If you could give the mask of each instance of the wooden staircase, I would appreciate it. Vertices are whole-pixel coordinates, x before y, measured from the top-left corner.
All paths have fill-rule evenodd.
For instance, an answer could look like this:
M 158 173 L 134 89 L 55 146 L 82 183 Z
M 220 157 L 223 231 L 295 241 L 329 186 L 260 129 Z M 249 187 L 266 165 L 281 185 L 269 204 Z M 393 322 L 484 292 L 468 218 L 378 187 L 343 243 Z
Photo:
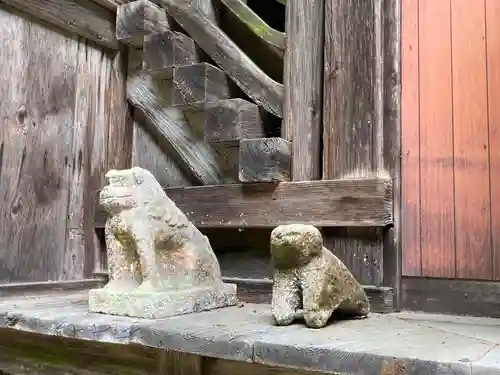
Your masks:
M 282 115 L 282 85 L 272 80 L 211 20 L 195 5 L 166 0 L 155 1 L 168 9 L 168 15 L 164 9 L 147 0 L 140 0 L 119 6 L 117 14 L 117 39 L 136 49 L 142 49 L 142 69 L 128 80 L 128 99 L 134 106 L 143 111 L 169 145 L 165 151 L 176 154 L 176 158 L 189 175 L 194 175 L 194 184 L 218 184 L 236 181 L 245 182 L 261 182 L 286 181 L 290 179 L 291 153 L 289 142 L 280 138 L 266 136 L 264 119 Z M 186 149 L 180 150 L 182 143 L 180 137 L 173 137 L 170 127 L 179 129 L 188 127 L 191 134 L 190 144 L 197 144 L 197 151 L 209 164 L 210 177 L 206 178 L 207 165 L 195 161 L 196 157 Z M 272 33 L 270 48 L 282 56 L 282 42 L 276 33 Z M 236 3 L 226 2 L 234 12 Z

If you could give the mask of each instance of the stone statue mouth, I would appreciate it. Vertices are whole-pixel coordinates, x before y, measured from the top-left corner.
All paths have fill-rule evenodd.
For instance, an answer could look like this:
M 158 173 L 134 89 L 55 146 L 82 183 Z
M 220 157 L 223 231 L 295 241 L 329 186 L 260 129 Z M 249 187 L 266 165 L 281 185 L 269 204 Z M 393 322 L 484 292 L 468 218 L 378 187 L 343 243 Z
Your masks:
M 111 194 L 107 195 L 101 195 L 99 199 L 102 201 L 113 200 L 127 198 L 132 198 L 132 194 L 126 194 L 120 195 Z

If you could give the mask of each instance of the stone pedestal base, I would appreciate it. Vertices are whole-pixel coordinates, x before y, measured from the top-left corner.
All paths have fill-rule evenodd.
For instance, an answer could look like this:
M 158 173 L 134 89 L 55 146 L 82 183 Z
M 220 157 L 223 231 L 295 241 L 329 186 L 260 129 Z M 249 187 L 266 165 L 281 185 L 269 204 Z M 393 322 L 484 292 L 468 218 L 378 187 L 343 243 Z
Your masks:
M 150 319 L 157 319 L 209 310 L 236 305 L 238 301 L 236 294 L 237 288 L 236 284 L 221 283 L 220 285 L 176 291 L 149 293 L 128 292 L 128 293 L 108 291 L 106 288 L 98 289 L 89 290 L 89 311 L 93 312 Z

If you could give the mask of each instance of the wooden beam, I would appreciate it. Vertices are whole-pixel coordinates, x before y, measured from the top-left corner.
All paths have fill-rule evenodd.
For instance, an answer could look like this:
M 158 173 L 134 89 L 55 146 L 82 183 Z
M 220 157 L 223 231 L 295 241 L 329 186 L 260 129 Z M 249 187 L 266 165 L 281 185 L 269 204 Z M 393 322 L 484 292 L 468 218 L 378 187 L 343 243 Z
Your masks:
M 349 226 L 364 227 L 381 227 L 392 223 L 392 181 L 385 179 L 372 178 L 370 179 L 293 182 L 284 182 L 277 184 L 238 184 L 173 188 L 165 190 L 167 194 L 197 227 L 274 227 L 278 225 L 300 222 L 323 227 Z M 101 228 L 105 225 L 106 215 L 97 203 L 95 228 Z
M 115 13 L 102 7 L 95 3 L 87 0 L 1 0 L 0 2 L 4 3 L 20 11 L 47 22 L 69 32 L 83 37 L 111 49 L 118 49 L 118 43 L 115 34 Z
M 175 66 L 191 64 L 198 62 L 199 58 L 196 46 L 193 40 L 188 36 L 182 33 L 168 30 L 162 33 L 157 33 L 144 37 L 143 54 L 143 72 L 164 78 L 171 78 L 173 75 L 173 70 Z
M 225 73 L 220 69 L 208 63 L 199 63 L 173 67 L 173 83 L 172 106 L 192 106 L 202 108 L 209 102 L 213 102 L 222 99 L 228 99 L 230 96 L 230 82 Z
M 274 52 L 283 55 L 285 48 L 285 33 L 276 30 L 272 28 L 249 7 L 241 0 L 221 0 L 222 4 L 242 22 L 249 30 L 263 41 L 267 45 L 275 50 Z
M 323 119 L 323 179 L 364 178 L 371 176 L 382 176 L 394 179 L 393 171 L 387 169 L 384 160 L 384 141 L 383 56 L 383 6 L 386 0 L 327 0 L 325 5 L 325 45 Z M 386 262 L 384 255 L 384 231 L 371 229 L 363 230 L 356 228 L 336 228 L 324 232 L 339 257 L 362 284 L 383 285 L 383 267 Z
M 171 95 L 171 81 L 165 81 L 163 86 L 161 80 L 155 80 L 150 77 L 138 75 L 127 80 L 127 98 L 133 105 L 145 115 L 149 129 L 161 141 L 159 146 L 175 160 L 181 169 L 194 184 L 214 184 L 227 183 L 235 180 L 226 176 L 220 166 L 217 157 L 211 147 L 204 142 L 202 129 L 200 138 L 196 130 L 191 127 L 181 109 L 166 106 L 162 99 Z
M 165 31 L 170 28 L 169 21 L 164 10 L 148 0 L 137 0 L 130 3 L 119 6 L 117 10 L 116 23 L 116 36 L 118 40 L 133 47 L 140 48 L 143 46 L 145 36 L 155 33 Z
M 251 99 L 268 111 L 282 118 L 283 86 L 270 78 L 215 24 L 207 18 L 194 6 L 190 2 L 171 0 L 153 0 L 158 4 L 164 6 L 170 14 L 198 44 L 231 78 Z
M 282 138 L 273 137 L 275 138 L 263 138 L 245 139 L 241 141 L 239 151 L 239 178 L 240 182 L 270 182 L 289 181 L 292 161 L 292 156 L 291 152 L 292 146 L 290 142 Z
M 292 170 L 292 177 L 293 181 L 314 180 L 320 179 L 321 141 L 323 74 L 323 34 L 324 0 L 289 0 L 286 6 L 286 28 L 287 42 L 284 61 L 284 114 L 281 132 L 282 137 L 292 142 L 293 157 Z
M 205 141 L 214 144 L 222 144 L 233 147 L 239 146 L 241 140 L 247 138 L 261 138 L 265 137 L 264 128 L 260 114 L 259 107 L 255 104 L 239 98 L 234 99 L 220 100 L 206 105 L 204 109 L 205 118 L 204 127 Z
M 60 292 L 64 291 L 68 292 L 73 291 L 86 290 L 94 288 L 100 288 L 106 284 L 106 279 L 102 278 L 97 278 L 93 279 L 72 280 L 60 281 L 29 282 L 21 282 L 4 284 L 0 284 L 0 297 L 15 295 L 19 294 L 22 295 L 42 293 L 45 294 L 52 292 Z

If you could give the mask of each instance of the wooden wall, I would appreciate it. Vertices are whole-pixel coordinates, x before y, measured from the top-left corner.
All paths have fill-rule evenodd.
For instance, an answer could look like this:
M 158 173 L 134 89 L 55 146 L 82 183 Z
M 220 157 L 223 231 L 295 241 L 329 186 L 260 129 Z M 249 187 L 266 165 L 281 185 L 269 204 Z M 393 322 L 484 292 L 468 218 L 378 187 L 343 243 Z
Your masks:
M 403 275 L 450 278 L 500 280 L 500 0 L 403 0 L 402 55 L 402 181 Z
M 104 184 L 104 171 L 128 162 L 124 155 L 130 154 L 129 137 L 123 123 L 127 114 L 123 75 L 124 60 L 122 55 L 108 52 L 83 40 L 65 36 L 60 31 L 27 18 L 0 5 L 0 115 L 0 282 L 83 279 L 92 275 L 96 250 L 99 245 L 95 237 L 93 225 L 95 191 Z

